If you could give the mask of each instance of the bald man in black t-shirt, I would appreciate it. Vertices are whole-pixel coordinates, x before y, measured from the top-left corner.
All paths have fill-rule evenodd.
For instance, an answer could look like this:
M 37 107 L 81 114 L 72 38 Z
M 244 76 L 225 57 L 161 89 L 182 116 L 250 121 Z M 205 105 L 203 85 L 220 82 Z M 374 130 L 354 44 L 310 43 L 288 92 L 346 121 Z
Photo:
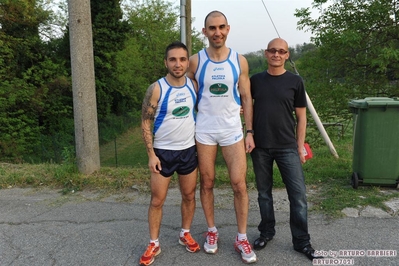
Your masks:
M 306 255 L 311 260 L 321 257 L 315 256 L 315 252 L 310 243 L 310 236 L 308 232 L 308 224 L 306 190 L 302 164 L 306 162 L 303 151 L 306 132 L 306 93 L 301 77 L 286 70 L 284 66 L 285 62 L 289 57 L 288 43 L 279 37 L 271 41 L 265 51 L 265 55 L 268 65 L 268 70 L 251 76 L 251 93 L 254 100 L 254 111 L 253 122 L 255 149 L 251 153 L 258 191 L 258 201 L 260 209 L 261 221 L 258 227 L 261 236 L 254 242 L 254 250 L 262 250 L 275 234 L 275 221 L 272 192 L 273 180 L 273 163 L 276 162 L 286 188 L 290 203 L 290 225 L 292 236 L 292 242 L 295 250 Z

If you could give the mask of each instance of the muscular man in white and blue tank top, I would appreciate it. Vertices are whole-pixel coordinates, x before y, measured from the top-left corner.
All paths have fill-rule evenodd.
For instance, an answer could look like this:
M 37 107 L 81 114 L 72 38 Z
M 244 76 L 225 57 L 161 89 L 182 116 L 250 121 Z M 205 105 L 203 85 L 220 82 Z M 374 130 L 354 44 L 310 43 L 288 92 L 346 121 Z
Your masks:
M 158 107 L 155 113 L 153 134 L 154 132 L 154 148 L 169 150 L 183 150 L 195 145 L 194 137 L 195 123 L 195 115 L 196 91 L 192 80 L 186 77 L 185 78 L 185 84 L 182 86 L 174 86 L 170 85 L 165 77 L 163 77 L 157 81 L 160 89 L 160 96 L 158 102 Z
M 168 71 L 167 75 L 150 85 L 143 100 L 142 111 L 142 134 L 148 157 L 148 166 L 151 173 L 150 181 L 151 193 L 151 200 L 148 212 L 148 218 L 150 238 L 150 242 L 140 259 L 139 265 L 150 266 L 161 251 L 159 239 L 163 205 L 166 199 L 168 188 L 172 175 L 176 172 L 178 176 L 182 199 L 181 204 L 181 229 L 178 241 L 190 252 L 198 252 L 200 248 L 199 244 L 191 237 L 190 230 L 195 210 L 195 193 L 197 182 L 197 169 L 198 163 L 194 138 L 195 126 L 196 83 L 185 76 L 189 65 L 188 50 L 182 42 L 173 42 L 166 49 L 164 63 Z M 153 130 L 150 129 L 153 123 Z
M 248 64 L 246 59 L 229 48 L 225 44 L 230 27 L 224 14 L 219 11 L 212 11 L 206 16 L 202 32 L 208 39 L 209 47 L 192 56 L 187 76 L 197 81 L 199 87 L 198 100 L 198 111 L 195 137 L 196 141 L 200 175 L 200 197 L 208 227 L 207 237 L 204 246 L 205 253 L 217 253 L 219 235 L 215 224 L 214 211 L 214 198 L 213 189 L 215 178 L 215 167 L 218 145 L 221 147 L 222 153 L 228 169 L 229 176 L 234 194 L 234 202 L 238 232 L 234 242 L 234 247 L 245 263 L 253 263 L 257 261 L 257 257 L 248 241 L 246 233 L 248 214 L 248 195 L 246 187 L 246 173 L 247 167 L 246 152 L 251 152 L 255 146 L 253 136 L 252 122 L 253 108 L 248 71 Z M 240 110 L 242 105 L 247 132 L 244 142 Z

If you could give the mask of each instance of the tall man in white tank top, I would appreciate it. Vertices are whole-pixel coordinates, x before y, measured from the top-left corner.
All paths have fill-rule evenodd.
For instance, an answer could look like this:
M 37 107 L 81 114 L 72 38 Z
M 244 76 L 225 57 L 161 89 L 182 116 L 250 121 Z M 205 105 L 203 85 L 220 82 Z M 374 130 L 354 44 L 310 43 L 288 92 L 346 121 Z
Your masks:
M 224 14 L 219 11 L 212 11 L 206 16 L 202 32 L 209 40 L 209 47 L 192 56 L 187 76 L 198 81 L 198 109 L 195 134 L 199 164 L 200 176 L 200 198 L 208 226 L 208 230 L 204 248 L 206 253 L 216 253 L 218 249 L 218 241 L 219 235 L 215 224 L 213 187 L 215 179 L 215 163 L 219 144 L 228 169 L 229 176 L 234 194 L 234 202 L 238 232 L 234 242 L 234 247 L 241 255 L 241 259 L 246 263 L 252 263 L 257 261 L 256 255 L 248 241 L 246 236 L 248 213 L 248 195 L 246 187 L 246 175 L 247 165 L 246 154 L 252 151 L 255 146 L 253 136 L 252 124 L 253 108 L 250 90 L 250 81 L 248 75 L 249 67 L 245 58 L 229 48 L 225 44 L 230 27 Z M 241 105 L 243 109 L 244 118 L 247 129 L 244 143 L 244 134 L 240 114 Z

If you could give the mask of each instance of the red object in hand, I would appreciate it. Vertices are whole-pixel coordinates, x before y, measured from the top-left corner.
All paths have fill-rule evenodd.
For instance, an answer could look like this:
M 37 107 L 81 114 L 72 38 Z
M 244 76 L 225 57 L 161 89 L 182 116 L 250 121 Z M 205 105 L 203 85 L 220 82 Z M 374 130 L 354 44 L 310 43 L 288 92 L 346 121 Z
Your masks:
M 304 148 L 303 152 L 306 160 L 310 159 L 314 156 L 313 155 L 312 151 L 308 143 L 304 143 Z

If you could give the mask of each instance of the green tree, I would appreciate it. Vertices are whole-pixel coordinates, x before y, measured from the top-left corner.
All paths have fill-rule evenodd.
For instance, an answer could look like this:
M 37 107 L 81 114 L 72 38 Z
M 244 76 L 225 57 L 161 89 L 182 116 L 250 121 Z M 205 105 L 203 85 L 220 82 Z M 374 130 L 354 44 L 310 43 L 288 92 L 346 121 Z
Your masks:
M 265 59 L 264 50 L 260 50 L 256 52 L 251 52 L 243 55 L 247 59 L 249 67 L 249 75 L 251 76 L 256 73 L 264 71 L 266 68 L 267 64 Z
M 39 26 L 45 23 L 50 14 L 42 8 L 39 1 L 33 0 L 21 0 L 7 1 L 1 1 L 0 8 L 0 85 L 0 99 L 1 103 L 0 110 L 0 156 L 7 159 L 21 159 L 24 152 L 30 152 L 37 143 L 40 130 L 40 122 L 38 118 L 43 109 L 43 101 L 47 92 L 46 79 L 50 77 L 52 72 L 52 64 L 50 59 L 43 54 L 45 46 L 40 38 L 39 31 Z
M 46 1 L 39 0 L 14 0 L 12 1 L 1 1 L 0 6 L 0 119 L 0 157 L 4 160 L 23 160 L 24 156 L 31 153 L 38 147 L 48 149 L 52 141 L 48 141 L 45 137 L 56 132 L 64 132 L 65 127 L 59 127 L 72 114 L 69 87 L 64 68 L 54 53 L 54 44 L 50 38 L 52 34 L 47 31 L 51 28 L 52 12 L 45 8 Z M 64 94 L 59 95 L 59 90 L 63 90 Z M 40 153 L 41 149 L 35 151 Z
M 130 28 L 128 38 L 125 49 L 118 52 L 117 61 L 117 69 L 118 73 L 117 78 L 121 85 L 119 93 L 124 97 L 120 100 L 132 109 L 130 111 L 141 111 L 141 104 L 147 87 L 153 82 L 166 74 L 166 70 L 163 62 L 165 49 L 168 44 L 176 40 L 180 40 L 179 9 L 170 2 L 161 0 L 148 0 L 144 1 L 131 3 L 127 7 L 127 16 Z M 204 42 L 199 38 L 199 33 L 194 31 L 193 34 L 193 53 L 204 47 Z
M 314 0 L 312 8 L 323 11 L 318 18 L 312 18 L 310 8 L 304 8 L 296 11 L 295 15 L 299 18 L 298 28 L 311 31 L 314 36 L 312 40 L 317 47 L 309 53 L 305 53 L 300 59 L 301 73 L 305 78 L 307 89 L 313 100 L 316 108 L 325 108 L 321 115 L 328 119 L 336 119 L 337 115 L 346 113 L 348 101 L 353 98 L 361 98 L 373 96 L 399 96 L 399 90 L 398 82 L 399 76 L 399 3 L 395 0 L 390 1 L 384 0 L 348 0 L 336 1 L 326 6 L 327 0 Z
M 5 160 L 24 160 L 28 154 L 38 153 L 44 160 L 60 160 L 62 150 L 73 145 L 73 120 L 72 93 L 70 76 L 69 37 L 68 27 L 65 27 L 65 0 L 56 1 L 38 0 L 1 0 L 0 6 L 0 159 Z M 140 111 L 145 91 L 149 84 L 165 74 L 163 62 L 164 50 L 168 43 L 180 39 L 179 20 L 179 9 L 166 1 L 140 1 L 126 0 L 130 5 L 125 14 L 121 12 L 120 1 L 114 0 L 108 1 L 91 1 L 93 26 L 96 84 L 99 118 L 108 121 L 119 119 L 117 115 Z M 204 44 L 199 33 L 193 31 L 193 53 L 203 48 Z M 56 11 L 51 10 L 54 4 L 62 7 Z
M 112 113 L 118 113 L 122 112 L 120 104 L 122 97 L 119 91 L 121 84 L 118 83 L 116 67 L 117 63 L 116 60 L 117 52 L 124 48 L 128 30 L 128 26 L 126 21 L 122 20 L 123 16 L 120 4 L 120 0 L 91 0 L 91 10 L 93 29 L 93 43 L 95 67 L 98 113 L 99 119 L 103 118 Z

